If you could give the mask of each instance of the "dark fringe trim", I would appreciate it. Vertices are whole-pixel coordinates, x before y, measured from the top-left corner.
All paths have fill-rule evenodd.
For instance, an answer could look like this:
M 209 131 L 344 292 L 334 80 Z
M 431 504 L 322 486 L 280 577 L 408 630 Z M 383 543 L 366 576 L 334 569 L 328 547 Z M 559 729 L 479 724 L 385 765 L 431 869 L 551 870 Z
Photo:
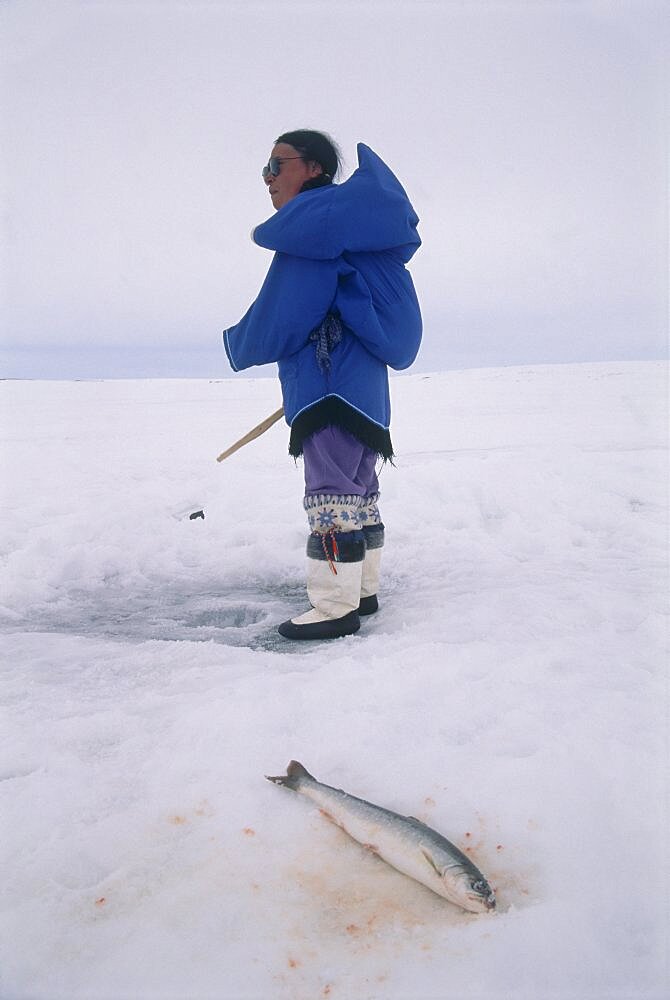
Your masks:
M 385 539 L 385 528 L 382 522 L 372 525 L 365 525 L 362 530 L 364 534 L 366 545 L 366 549 L 369 550 L 383 547 Z
M 332 560 L 339 562 L 349 563 L 362 562 L 365 556 L 366 546 L 365 537 L 362 530 L 356 530 L 349 532 L 333 532 L 325 533 L 313 532 L 308 538 L 306 553 L 308 558 L 321 561 Z
M 394 454 L 389 430 L 381 427 L 370 420 L 338 397 L 330 396 L 320 401 L 301 413 L 292 423 L 289 445 L 289 454 L 296 458 L 302 454 L 304 440 L 317 431 L 329 425 L 336 425 L 347 431 L 372 450 L 385 461 L 392 461 Z

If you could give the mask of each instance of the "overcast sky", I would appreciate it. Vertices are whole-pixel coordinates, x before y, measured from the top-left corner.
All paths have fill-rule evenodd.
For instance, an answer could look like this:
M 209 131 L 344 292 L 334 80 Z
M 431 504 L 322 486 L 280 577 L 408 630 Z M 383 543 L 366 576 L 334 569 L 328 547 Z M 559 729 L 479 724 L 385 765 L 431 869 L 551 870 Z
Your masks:
M 250 228 L 273 213 L 260 171 L 279 132 L 308 126 L 330 132 L 344 149 L 347 176 L 356 167 L 356 142 L 370 144 L 400 177 L 421 219 L 422 247 L 411 266 L 424 314 L 425 345 L 417 367 L 424 370 L 505 364 L 660 357 L 666 350 L 667 270 L 667 179 L 664 64 L 667 57 L 667 4 L 648 2 L 450 2 L 446 0 L 287 0 L 161 0 L 2 0 L 3 282 L 2 352 L 4 375 L 23 377 L 231 375 L 221 345 L 221 330 L 239 320 L 257 293 L 272 256 L 249 241 Z

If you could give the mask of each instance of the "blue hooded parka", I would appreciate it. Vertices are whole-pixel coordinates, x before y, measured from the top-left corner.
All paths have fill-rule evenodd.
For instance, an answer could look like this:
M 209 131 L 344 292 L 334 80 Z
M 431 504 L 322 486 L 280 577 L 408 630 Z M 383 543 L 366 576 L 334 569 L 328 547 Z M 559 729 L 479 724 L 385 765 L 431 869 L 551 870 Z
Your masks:
M 300 454 L 305 436 L 330 422 L 346 428 L 387 458 L 392 454 L 389 432 L 390 406 L 387 366 L 401 370 L 412 364 L 418 352 L 422 330 L 421 315 L 411 276 L 405 266 L 421 243 L 417 230 L 418 219 L 401 184 L 381 159 L 362 142 L 357 148 L 359 165 L 348 181 L 301 192 L 252 232 L 254 243 L 276 252 L 258 297 L 238 324 L 223 331 L 224 346 L 233 371 L 278 361 L 286 421 L 292 427 L 290 453 Z M 328 365 L 320 364 L 311 335 L 329 314 L 339 321 L 342 337 L 330 352 Z

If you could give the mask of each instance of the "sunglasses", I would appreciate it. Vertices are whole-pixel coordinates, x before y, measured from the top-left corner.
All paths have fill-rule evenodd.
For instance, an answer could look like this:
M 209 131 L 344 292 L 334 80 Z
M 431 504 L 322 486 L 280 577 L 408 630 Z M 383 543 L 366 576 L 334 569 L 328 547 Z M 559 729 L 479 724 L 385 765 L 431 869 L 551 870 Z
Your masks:
M 301 155 L 295 157 L 271 157 L 266 165 L 262 169 L 262 175 L 265 180 L 270 175 L 275 177 L 279 175 L 282 163 L 288 160 L 302 159 Z

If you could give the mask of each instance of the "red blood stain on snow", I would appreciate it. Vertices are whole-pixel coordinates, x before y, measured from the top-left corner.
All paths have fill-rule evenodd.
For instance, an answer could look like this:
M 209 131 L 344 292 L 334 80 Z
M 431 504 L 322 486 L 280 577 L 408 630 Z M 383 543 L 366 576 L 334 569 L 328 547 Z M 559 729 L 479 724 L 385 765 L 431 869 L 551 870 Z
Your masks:
M 367 920 L 363 926 L 353 923 L 348 924 L 345 929 L 348 934 L 352 936 L 357 937 L 370 934 L 375 932 L 374 926 L 378 919 L 377 914 L 372 914 Z
M 204 800 L 195 807 L 192 810 L 193 815 L 201 818 L 204 817 L 211 817 L 213 814 L 213 810 L 210 804 L 207 800 Z M 188 823 L 188 818 L 186 814 L 176 813 L 169 816 L 167 820 L 171 825 L 182 825 Z
M 105 897 L 101 897 L 95 901 L 95 905 L 96 907 L 100 907 L 104 906 L 106 902 L 106 898 Z
M 243 829 L 243 833 L 248 836 L 255 836 L 255 830 L 250 827 L 246 827 Z

